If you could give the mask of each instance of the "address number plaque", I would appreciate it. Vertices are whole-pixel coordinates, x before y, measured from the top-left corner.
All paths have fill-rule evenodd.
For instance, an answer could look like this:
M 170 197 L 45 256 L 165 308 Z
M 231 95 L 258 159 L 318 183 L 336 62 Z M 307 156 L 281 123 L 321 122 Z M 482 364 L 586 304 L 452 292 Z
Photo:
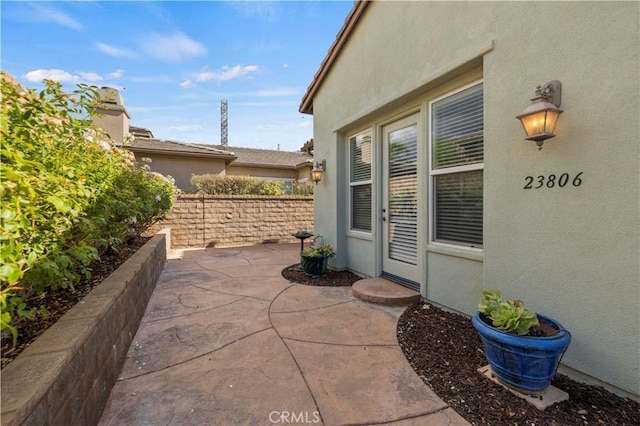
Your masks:
M 554 174 L 533 176 L 525 176 L 525 185 L 523 189 L 532 189 L 553 188 L 557 187 L 562 188 L 569 186 L 577 187 L 581 185 L 583 172 L 579 172 L 578 174 L 572 175 L 568 173 L 563 173 L 559 175 Z

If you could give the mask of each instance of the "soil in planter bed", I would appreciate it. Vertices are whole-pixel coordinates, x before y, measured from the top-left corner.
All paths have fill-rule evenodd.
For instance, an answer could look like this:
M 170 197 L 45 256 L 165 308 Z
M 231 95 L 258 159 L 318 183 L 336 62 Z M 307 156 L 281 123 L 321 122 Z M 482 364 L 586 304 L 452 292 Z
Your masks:
M 356 281 L 362 278 L 348 271 L 338 271 L 327 269 L 325 274 L 318 276 L 310 276 L 305 273 L 299 263 L 285 268 L 282 272 L 282 276 L 289 281 L 301 284 L 316 286 L 351 286 Z
M 477 369 L 487 364 L 480 339 L 469 318 L 458 314 L 447 312 L 428 304 L 420 303 L 409 306 L 398 321 L 397 335 L 399 343 L 408 361 L 419 376 L 442 399 L 469 422 L 475 425 L 640 425 L 640 403 L 614 395 L 600 387 L 585 385 L 558 374 L 551 385 L 569 393 L 569 400 L 540 411 L 500 386 L 481 376 Z
M 114 271 L 148 241 L 152 237 L 139 237 L 127 242 L 121 246 L 117 252 L 112 251 L 102 255 L 100 259 L 91 264 L 92 274 L 91 278 L 82 280 L 74 286 L 74 290 L 68 289 L 60 289 L 48 292 L 39 304 L 46 309 L 49 314 L 45 317 L 40 316 L 30 319 L 16 317 L 13 324 L 18 330 L 19 335 L 17 345 L 13 348 L 12 335 L 3 333 L 1 342 L 2 346 L 2 369 L 15 358 L 39 336 L 77 303 L 95 287 Z

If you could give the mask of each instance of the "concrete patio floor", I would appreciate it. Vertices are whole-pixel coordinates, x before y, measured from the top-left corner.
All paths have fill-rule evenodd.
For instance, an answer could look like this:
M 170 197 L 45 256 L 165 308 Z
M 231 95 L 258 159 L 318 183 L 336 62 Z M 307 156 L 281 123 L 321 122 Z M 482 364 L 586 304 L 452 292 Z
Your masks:
M 129 352 L 118 381 L 112 390 L 99 425 L 159 425 L 306 424 L 349 425 L 389 424 L 400 425 L 465 425 L 469 424 L 436 396 L 417 376 L 404 357 L 396 339 L 396 323 L 404 308 L 392 308 L 369 304 L 354 298 L 349 287 L 315 287 L 291 283 L 281 276 L 281 269 L 298 261 L 299 243 L 185 251 L 167 261 Z

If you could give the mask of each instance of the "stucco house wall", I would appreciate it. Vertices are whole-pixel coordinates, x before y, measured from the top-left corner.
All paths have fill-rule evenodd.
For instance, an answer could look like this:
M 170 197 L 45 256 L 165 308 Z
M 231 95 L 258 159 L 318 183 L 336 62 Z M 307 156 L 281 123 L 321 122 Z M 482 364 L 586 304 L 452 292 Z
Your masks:
M 227 169 L 226 174 L 230 176 L 251 176 L 259 178 L 280 179 L 295 180 L 297 174 L 295 169 L 272 168 L 266 167 L 253 167 L 233 166 L 229 166 Z
M 598 382 L 624 394 L 640 397 L 640 202 L 639 195 L 640 161 L 639 2 L 483 2 L 370 2 L 313 96 L 314 134 L 314 159 L 328 161 L 325 176 L 315 189 L 315 230 L 338 249 L 332 265 L 376 277 L 381 271 L 381 137 L 383 126 L 407 115 L 417 114 L 419 126 L 418 146 L 420 286 L 423 297 L 454 310 L 472 315 L 483 288 L 498 288 L 508 297 L 524 299 L 529 307 L 559 320 L 574 336 L 562 363 L 564 371 L 583 380 Z M 429 206 L 427 159 L 428 102 L 448 92 L 476 81 L 484 82 L 484 243 L 481 252 L 431 246 L 428 236 Z M 369 236 L 348 232 L 348 138 L 365 129 L 373 129 L 373 230 Z M 528 104 L 536 86 L 555 79 L 562 81 L 562 110 L 554 138 L 547 141 L 539 152 L 534 142 L 524 140 L 524 132 L 516 117 Z M 524 190 L 528 177 L 557 175 L 567 173 L 571 179 L 581 173 L 581 185 Z

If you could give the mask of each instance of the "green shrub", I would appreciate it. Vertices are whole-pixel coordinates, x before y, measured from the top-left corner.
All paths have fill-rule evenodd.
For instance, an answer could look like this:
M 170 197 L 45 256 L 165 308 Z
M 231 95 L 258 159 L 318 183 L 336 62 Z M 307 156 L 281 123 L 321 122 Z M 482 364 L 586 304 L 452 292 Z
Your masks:
M 307 196 L 311 196 L 313 195 L 314 185 L 311 181 L 307 181 L 299 182 L 301 181 L 297 181 L 293 183 L 293 195 Z
M 272 180 L 243 176 L 225 176 L 206 174 L 204 175 L 192 175 L 190 182 L 197 193 L 209 195 L 267 195 L 276 196 L 285 195 L 285 191 L 281 182 Z
M 13 315 L 32 317 L 37 310 L 37 299 L 45 296 L 47 289 L 70 288 L 83 276 L 90 276 L 89 264 L 108 248 L 113 248 L 124 239 L 143 232 L 146 226 L 162 218 L 172 206 L 174 185 L 166 178 L 152 174 L 136 163 L 132 154 L 117 149 L 104 133 L 91 124 L 89 119 L 99 98 L 95 89 L 81 84 L 71 95 L 63 92 L 60 83 L 46 81 L 46 87 L 40 93 L 22 88 L 10 75 L 0 73 L 2 103 L 0 162 L 0 233 L 1 330 L 9 330 L 17 338 L 16 330 L 12 325 Z

